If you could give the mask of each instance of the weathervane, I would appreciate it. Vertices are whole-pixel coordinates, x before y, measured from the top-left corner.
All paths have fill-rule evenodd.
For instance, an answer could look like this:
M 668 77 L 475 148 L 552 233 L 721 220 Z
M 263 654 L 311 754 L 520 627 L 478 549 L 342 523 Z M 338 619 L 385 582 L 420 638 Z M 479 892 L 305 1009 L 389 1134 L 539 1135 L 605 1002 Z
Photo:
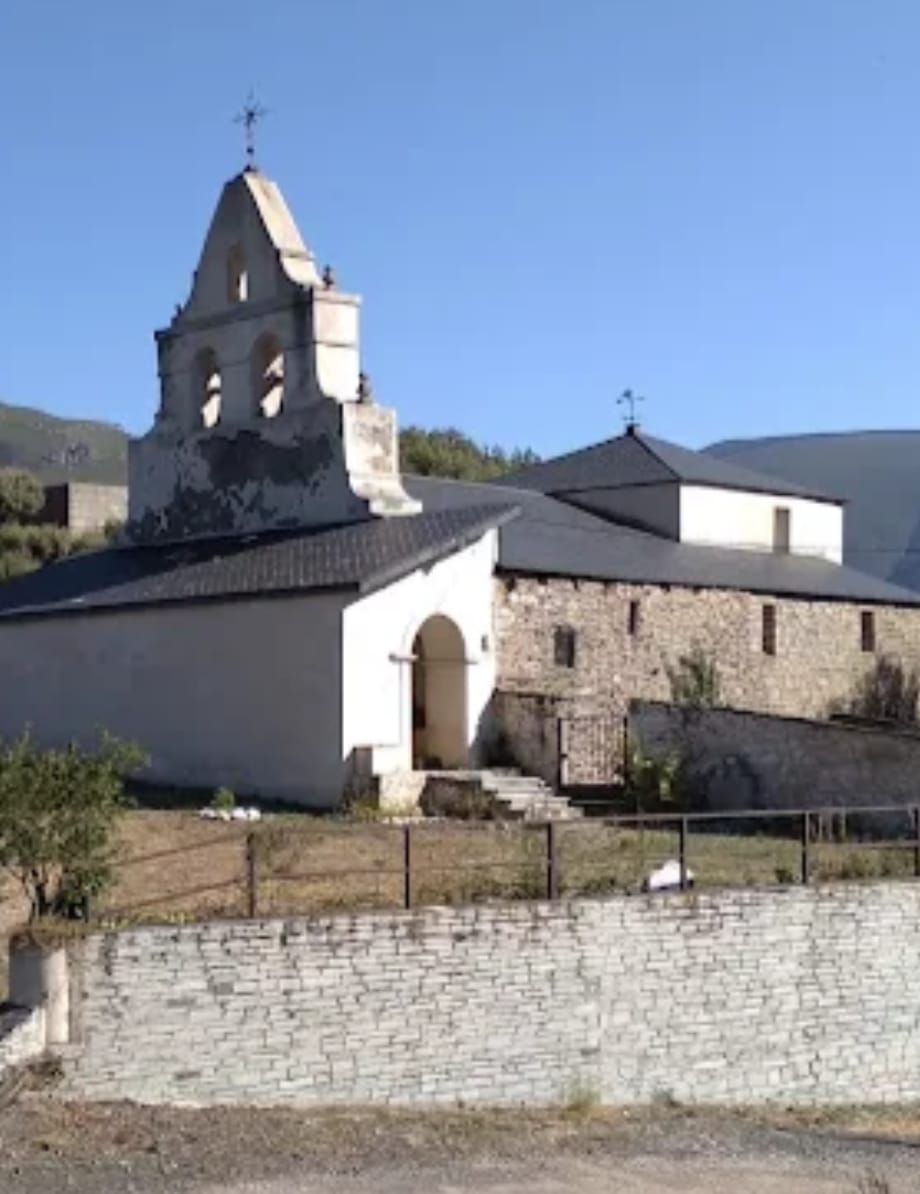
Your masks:
M 635 394 L 631 389 L 627 388 L 617 400 L 617 405 L 624 405 L 627 409 L 627 413 L 623 416 L 627 432 L 634 430 L 638 425 L 636 417 L 636 403 L 645 401 L 644 396 Z
M 250 91 L 244 106 L 234 119 L 234 123 L 244 125 L 245 150 L 247 160 L 246 169 L 255 169 L 255 128 L 258 122 L 269 113 L 255 99 L 254 93 Z

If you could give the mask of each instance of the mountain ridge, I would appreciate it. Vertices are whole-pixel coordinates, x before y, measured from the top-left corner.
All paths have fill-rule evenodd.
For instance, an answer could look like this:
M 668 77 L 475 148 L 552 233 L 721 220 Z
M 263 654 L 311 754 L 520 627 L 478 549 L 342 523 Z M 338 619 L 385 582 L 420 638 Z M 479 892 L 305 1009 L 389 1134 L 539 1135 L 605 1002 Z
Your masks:
M 66 481 L 91 482 L 105 484 L 126 484 L 128 434 L 115 424 L 92 419 L 72 419 L 50 414 L 37 408 L 0 402 L 0 467 L 19 467 L 29 469 L 45 484 Z

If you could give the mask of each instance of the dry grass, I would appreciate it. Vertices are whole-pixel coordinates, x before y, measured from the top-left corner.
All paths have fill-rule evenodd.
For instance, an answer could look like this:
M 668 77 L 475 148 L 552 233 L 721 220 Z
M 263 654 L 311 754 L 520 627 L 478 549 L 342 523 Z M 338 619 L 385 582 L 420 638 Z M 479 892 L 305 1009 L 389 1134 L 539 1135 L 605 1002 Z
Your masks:
M 277 915 L 402 906 L 404 895 L 404 833 L 401 827 L 378 823 L 351 823 L 299 814 L 276 815 L 257 826 L 202 821 L 188 811 L 136 811 L 124 818 L 120 844 L 122 860 L 116 884 L 99 913 L 135 920 L 247 914 L 246 839 L 251 830 L 255 844 L 258 915 Z M 494 899 L 543 897 L 547 887 L 545 831 L 541 828 L 497 822 L 422 822 L 411 829 L 412 904 L 468 903 Z M 678 854 L 677 829 L 638 830 L 589 821 L 556 825 L 558 891 L 565 896 L 637 891 L 650 870 Z M 801 875 L 801 846 L 791 837 L 692 832 L 686 854 L 697 888 L 794 883 Z M 816 880 L 899 878 L 913 873 L 913 855 L 910 849 L 880 850 L 869 844 L 816 842 L 810 848 L 811 873 Z
M 119 924 L 247 916 L 247 836 L 256 842 L 257 914 L 267 916 L 307 914 L 357 909 L 402 907 L 404 896 L 404 834 L 401 827 L 379 823 L 356 823 L 292 813 L 272 815 L 257 825 L 204 821 L 188 809 L 130 811 L 119 826 L 117 882 L 95 912 L 107 922 Z M 547 893 L 546 834 L 542 828 L 497 822 L 423 822 L 411 827 L 412 904 L 459 904 L 511 898 L 541 898 Z M 561 896 L 598 895 L 637 891 L 651 870 L 679 854 L 676 829 L 637 830 L 589 820 L 555 827 L 558 886 Z M 797 883 L 801 872 L 801 847 L 793 837 L 690 832 L 687 857 L 697 888 Z M 815 880 L 907 877 L 913 873 L 913 855 L 910 849 L 878 850 L 867 844 L 835 845 L 819 842 L 811 845 L 811 869 Z M 24 919 L 26 907 L 10 881 L 0 885 L 0 937 Z M 0 948 L 0 999 L 5 986 L 5 951 Z

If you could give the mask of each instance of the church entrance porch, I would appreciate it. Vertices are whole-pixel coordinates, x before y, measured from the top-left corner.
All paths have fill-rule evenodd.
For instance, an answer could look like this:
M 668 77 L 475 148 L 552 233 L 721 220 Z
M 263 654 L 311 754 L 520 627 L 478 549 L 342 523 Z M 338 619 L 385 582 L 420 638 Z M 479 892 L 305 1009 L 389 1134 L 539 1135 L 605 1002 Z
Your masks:
M 446 616 L 439 614 L 428 618 L 416 634 L 412 647 L 412 767 L 417 770 L 462 768 L 468 764 L 467 721 L 467 661 L 463 637 L 457 625 Z

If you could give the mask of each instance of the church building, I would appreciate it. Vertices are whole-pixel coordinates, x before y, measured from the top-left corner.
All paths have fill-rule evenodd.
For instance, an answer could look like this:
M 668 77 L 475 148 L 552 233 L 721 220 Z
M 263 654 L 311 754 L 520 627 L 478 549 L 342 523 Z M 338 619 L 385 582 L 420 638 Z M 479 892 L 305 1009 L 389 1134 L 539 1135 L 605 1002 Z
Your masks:
M 0 737 L 29 729 L 41 744 L 94 740 L 100 728 L 138 743 L 150 756 L 150 780 L 334 808 L 348 790 L 391 790 L 424 769 L 471 769 L 507 758 L 553 782 L 560 766 L 558 726 L 584 718 L 620 716 L 634 697 L 668 698 L 670 670 L 696 648 L 717 665 L 724 702 L 735 707 L 807 717 L 822 717 L 881 654 L 920 664 L 920 596 L 842 566 L 843 505 L 832 497 L 660 441 L 631 424 L 618 438 L 530 467 L 495 484 L 474 484 L 399 475 L 396 414 L 376 399 L 360 364 L 359 299 L 315 263 L 275 183 L 249 167 L 223 188 L 185 304 L 156 336 L 161 397 L 154 425 L 130 445 L 128 520 L 119 545 L 61 561 L 0 588 Z

